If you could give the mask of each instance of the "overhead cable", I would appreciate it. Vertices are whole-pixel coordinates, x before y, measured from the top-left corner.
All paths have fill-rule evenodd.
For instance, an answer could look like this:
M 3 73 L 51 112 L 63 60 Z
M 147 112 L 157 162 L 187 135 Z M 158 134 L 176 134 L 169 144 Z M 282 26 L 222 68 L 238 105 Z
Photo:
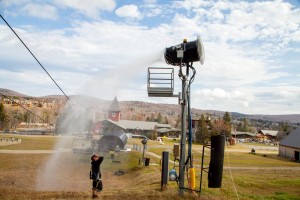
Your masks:
M 26 48 L 29 52 L 34 58 L 42 68 L 48 75 L 56 85 L 59 89 L 69 101 L 69 98 L 57 83 L 48 72 L 40 62 L 31 51 L 23 41 L 14 30 L 9 24 L 3 17 L 0 13 L 0 16 L 2 19 L 11 30 L 18 38 Z

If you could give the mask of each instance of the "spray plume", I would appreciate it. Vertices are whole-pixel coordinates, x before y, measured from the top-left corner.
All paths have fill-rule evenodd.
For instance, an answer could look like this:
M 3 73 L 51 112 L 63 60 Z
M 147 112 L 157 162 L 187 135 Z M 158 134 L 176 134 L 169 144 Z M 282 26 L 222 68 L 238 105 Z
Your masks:
M 85 95 L 72 96 L 65 106 L 58 121 L 57 128 L 58 131 L 65 135 L 60 137 L 54 148 L 56 149 L 66 149 L 71 148 L 66 144 L 69 144 L 75 134 L 85 132 L 89 130 L 91 124 L 99 120 L 103 120 L 104 114 L 109 104 L 108 102 L 102 102 L 98 99 L 86 96 L 96 96 L 102 99 L 113 99 L 114 96 L 117 96 L 120 91 L 126 88 L 135 77 L 143 76 L 146 72 L 147 67 L 152 64 L 161 61 L 163 51 L 158 51 L 142 57 L 129 63 L 107 70 L 106 72 L 97 74 L 92 80 L 84 84 L 83 88 L 79 89 L 79 93 Z M 89 188 L 88 180 L 81 185 L 76 182 L 74 175 L 72 171 L 76 170 L 76 165 L 70 165 L 68 167 L 64 164 L 68 162 L 65 158 L 65 151 L 60 151 L 58 150 L 57 153 L 53 153 L 47 162 L 42 166 L 37 175 L 36 188 L 37 190 L 48 191 L 71 190 L 82 190 L 82 187 Z M 87 166 L 87 171 L 83 172 L 76 172 L 87 174 L 89 170 Z M 135 94 L 132 94 L 133 101 Z M 136 84 L 137 88 L 141 84 Z

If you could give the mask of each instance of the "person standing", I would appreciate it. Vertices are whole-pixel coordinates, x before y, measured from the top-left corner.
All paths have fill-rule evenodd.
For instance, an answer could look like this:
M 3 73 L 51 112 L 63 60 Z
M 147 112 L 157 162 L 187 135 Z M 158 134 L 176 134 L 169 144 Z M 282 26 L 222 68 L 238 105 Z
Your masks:
M 92 180 L 92 196 L 93 198 L 97 198 L 97 192 L 98 192 L 102 191 L 103 187 L 101 176 L 100 166 L 104 158 L 103 156 L 93 155 L 91 158 L 92 161 L 91 162 L 90 179 Z

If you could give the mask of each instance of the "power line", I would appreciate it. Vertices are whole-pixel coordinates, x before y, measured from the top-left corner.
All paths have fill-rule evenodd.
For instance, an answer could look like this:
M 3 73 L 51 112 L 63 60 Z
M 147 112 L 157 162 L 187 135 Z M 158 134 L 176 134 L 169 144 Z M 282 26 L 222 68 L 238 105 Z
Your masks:
M 19 104 L 17 105 L 31 113 L 32 114 L 40 119 L 44 122 L 45 122 L 45 120 L 39 116 L 29 110 L 21 105 L 21 104 L 18 103 L 13 100 L 14 103 Z M 0 92 L 0 94 L 4 97 L 9 99 L 10 100 L 12 99 L 10 98 L 9 97 L 5 95 Z
M 29 52 L 34 58 L 42 68 L 48 75 L 56 85 L 59 89 L 64 95 L 69 101 L 69 98 L 61 88 L 52 77 L 48 72 L 43 66 L 40 62 L 31 51 L 23 41 L 14 30 L 9 24 L 3 17 L 0 13 L 0 16 L 2 19 L 11 30 L 18 38 L 26 48 Z

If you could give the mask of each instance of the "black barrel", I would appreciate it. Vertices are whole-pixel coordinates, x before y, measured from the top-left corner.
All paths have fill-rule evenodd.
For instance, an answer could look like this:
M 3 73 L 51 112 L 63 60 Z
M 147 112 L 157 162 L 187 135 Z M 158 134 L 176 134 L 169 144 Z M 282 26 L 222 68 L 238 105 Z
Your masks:
M 150 160 L 150 158 L 145 158 L 145 166 L 149 166 Z
M 222 176 L 223 170 L 224 156 L 225 140 L 225 136 L 223 135 L 218 135 L 216 136 L 211 136 L 211 157 L 209 166 L 208 179 L 208 187 L 211 188 L 220 188 L 222 183 Z

